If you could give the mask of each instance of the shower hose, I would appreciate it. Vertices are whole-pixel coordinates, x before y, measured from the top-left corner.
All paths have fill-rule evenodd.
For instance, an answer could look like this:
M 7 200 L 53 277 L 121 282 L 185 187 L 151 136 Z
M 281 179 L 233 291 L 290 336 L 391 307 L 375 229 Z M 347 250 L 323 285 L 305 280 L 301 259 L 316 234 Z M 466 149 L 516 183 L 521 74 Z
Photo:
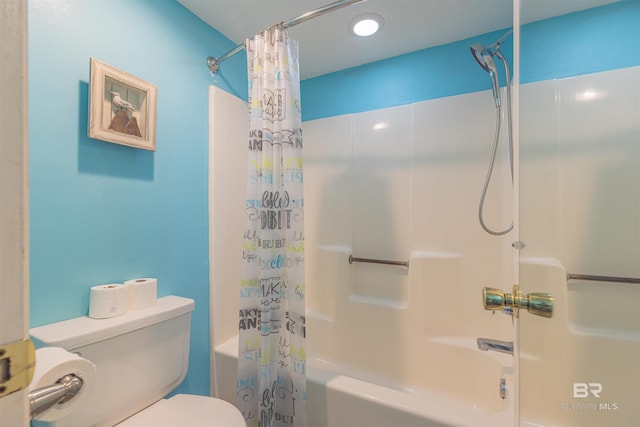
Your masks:
M 483 209 L 486 195 L 493 171 L 499 144 L 501 120 L 501 105 L 496 105 L 496 116 L 495 135 L 490 162 L 486 176 L 479 204 L 478 213 L 479 222 L 484 230 L 488 233 L 492 235 L 498 236 L 506 234 L 512 230 L 514 225 L 513 220 L 507 228 L 497 231 L 493 230 L 487 226 L 484 220 Z M 507 70 L 507 82 L 506 86 L 507 94 L 507 99 L 509 150 L 510 169 L 511 175 L 512 187 L 514 182 L 513 159 L 512 123 L 511 114 L 511 95 L 509 74 Z

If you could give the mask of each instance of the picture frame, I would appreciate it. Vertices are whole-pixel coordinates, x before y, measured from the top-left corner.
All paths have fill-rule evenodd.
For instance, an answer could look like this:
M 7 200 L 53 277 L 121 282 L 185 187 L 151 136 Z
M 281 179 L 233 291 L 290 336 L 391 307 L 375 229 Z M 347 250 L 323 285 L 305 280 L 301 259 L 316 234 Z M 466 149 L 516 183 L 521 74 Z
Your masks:
M 156 149 L 157 86 L 91 57 L 90 66 L 89 123 L 88 129 L 89 137 L 105 141 L 153 151 Z

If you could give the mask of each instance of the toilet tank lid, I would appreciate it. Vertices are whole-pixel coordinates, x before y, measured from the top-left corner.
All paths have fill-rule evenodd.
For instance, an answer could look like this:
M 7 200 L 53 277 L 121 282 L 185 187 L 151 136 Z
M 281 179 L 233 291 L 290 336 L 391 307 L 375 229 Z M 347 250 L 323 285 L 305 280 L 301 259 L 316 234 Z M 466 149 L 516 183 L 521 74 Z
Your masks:
M 154 324 L 188 313 L 194 310 L 195 305 L 192 299 L 185 298 L 172 295 L 157 299 L 157 304 L 149 308 L 129 310 L 126 314 L 117 317 L 106 319 L 93 319 L 85 316 L 67 320 L 30 329 L 30 334 L 37 347 L 48 346 L 62 347 L 71 350 Z

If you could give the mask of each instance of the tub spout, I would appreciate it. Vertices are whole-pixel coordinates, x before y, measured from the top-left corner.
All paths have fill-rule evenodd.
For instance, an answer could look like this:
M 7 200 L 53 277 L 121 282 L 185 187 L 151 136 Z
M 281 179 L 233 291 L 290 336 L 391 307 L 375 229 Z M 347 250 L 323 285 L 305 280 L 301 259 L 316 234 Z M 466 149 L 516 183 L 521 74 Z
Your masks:
M 479 350 L 486 351 L 490 350 L 504 353 L 513 355 L 513 341 L 502 341 L 486 338 L 477 338 L 477 345 Z

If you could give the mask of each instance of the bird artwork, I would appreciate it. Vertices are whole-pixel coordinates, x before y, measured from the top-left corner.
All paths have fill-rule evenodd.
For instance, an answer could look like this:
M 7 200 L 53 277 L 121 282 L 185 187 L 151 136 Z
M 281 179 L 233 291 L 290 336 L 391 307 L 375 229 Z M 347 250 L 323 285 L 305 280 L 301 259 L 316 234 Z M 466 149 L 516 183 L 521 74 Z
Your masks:
M 118 110 L 113 118 L 109 127 L 109 129 L 119 132 L 125 133 L 125 128 L 128 122 L 129 122 L 129 118 L 125 110 Z
M 117 107 L 117 109 L 109 127 L 109 129 L 119 132 L 139 137 L 142 136 L 138 125 L 136 117 L 129 117 L 129 112 L 133 113 L 137 110 L 134 104 L 123 99 L 121 97 L 119 92 L 111 91 L 112 101 L 113 106 Z
M 133 136 L 142 137 L 140 130 L 137 123 L 137 119 L 133 116 L 127 123 L 124 128 L 123 132 Z
M 131 103 L 127 101 L 122 99 L 119 93 L 120 92 L 111 91 L 112 98 L 112 102 L 113 104 L 121 109 L 125 109 L 131 112 L 136 111 L 136 106 Z

